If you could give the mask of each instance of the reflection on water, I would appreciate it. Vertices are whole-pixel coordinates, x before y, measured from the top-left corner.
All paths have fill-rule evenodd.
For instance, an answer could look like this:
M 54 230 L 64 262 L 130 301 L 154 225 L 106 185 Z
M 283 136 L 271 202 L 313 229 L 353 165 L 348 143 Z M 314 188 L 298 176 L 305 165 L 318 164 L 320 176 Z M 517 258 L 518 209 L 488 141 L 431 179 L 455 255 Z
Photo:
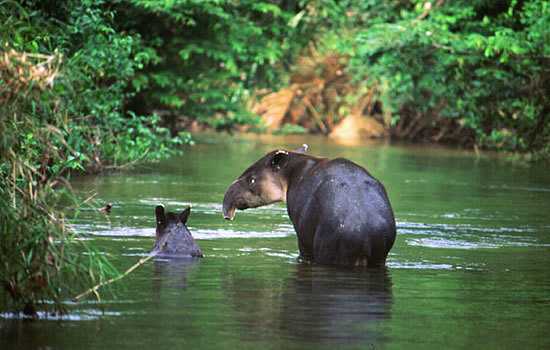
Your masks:
M 296 270 L 286 281 L 282 297 L 281 330 L 305 342 L 315 343 L 327 341 L 333 343 L 377 344 L 382 342 L 383 334 L 379 326 L 381 321 L 391 319 L 392 291 L 391 275 L 387 268 L 373 269 L 357 269 L 326 267 L 308 264 L 301 264 L 296 266 Z
M 192 257 L 187 258 L 154 258 L 153 283 L 152 281 L 154 295 L 159 293 L 162 289 L 167 287 L 174 288 L 183 288 L 187 287 L 187 282 L 189 271 L 197 266 L 195 265 L 200 263 L 200 258 Z
M 550 348 L 550 268 L 550 166 L 541 164 L 520 168 L 491 159 L 478 160 L 467 153 L 395 147 L 377 144 L 339 145 L 314 137 L 220 139 L 217 135 L 187 151 L 185 155 L 133 173 L 72 179 L 74 190 L 88 194 L 97 192 L 101 203 L 114 203 L 109 216 L 91 210 L 83 211 L 74 223 L 77 231 L 88 234 L 121 272 L 149 254 L 155 238 L 155 206 L 162 203 L 173 212 L 193 206 L 187 225 L 206 257 L 196 260 L 157 259 L 142 266 L 126 277 L 116 299 L 103 295 L 104 314 L 93 298 L 71 307 L 73 313 L 55 318 L 42 314 L 40 321 L 28 322 L 11 313 L 0 314 L 0 345 L 16 348 L 165 348 L 358 349 L 495 348 Z M 220 213 L 224 190 L 246 167 L 268 151 L 281 147 L 291 149 L 308 142 L 311 154 L 330 157 L 344 156 L 362 165 L 385 184 L 397 219 L 398 235 L 385 269 L 338 268 L 299 263 L 295 231 L 282 203 L 236 213 L 235 222 L 226 222 Z

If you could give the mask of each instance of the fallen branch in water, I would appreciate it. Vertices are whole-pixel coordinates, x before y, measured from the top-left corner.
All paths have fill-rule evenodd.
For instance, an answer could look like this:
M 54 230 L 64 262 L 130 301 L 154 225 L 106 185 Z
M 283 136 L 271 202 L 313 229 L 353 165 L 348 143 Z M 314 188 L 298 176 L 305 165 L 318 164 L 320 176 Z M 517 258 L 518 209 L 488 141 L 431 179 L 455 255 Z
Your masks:
M 102 287 L 106 285 L 110 284 L 121 279 L 125 277 L 138 267 L 142 265 L 152 258 L 157 255 L 161 251 L 158 251 L 150 255 L 145 258 L 140 259 L 138 262 L 128 269 L 125 273 L 114 278 L 112 278 L 105 282 L 102 282 L 82 293 L 72 299 L 73 302 L 77 302 L 83 297 L 93 292 L 97 296 L 97 290 Z
M 116 277 L 112 278 L 105 282 L 101 282 L 95 286 L 90 288 L 84 292 L 78 295 L 71 300 L 74 302 L 78 302 L 82 298 L 87 295 L 91 293 L 95 294 L 99 302 L 101 303 L 101 299 L 99 297 L 97 290 L 102 287 L 108 285 L 121 279 L 125 277 L 140 266 L 144 264 L 151 259 L 163 251 L 164 248 L 169 237 L 172 235 L 173 231 L 164 237 L 164 241 L 159 249 L 153 252 L 146 257 L 141 259 L 135 264 L 129 268 L 122 274 Z

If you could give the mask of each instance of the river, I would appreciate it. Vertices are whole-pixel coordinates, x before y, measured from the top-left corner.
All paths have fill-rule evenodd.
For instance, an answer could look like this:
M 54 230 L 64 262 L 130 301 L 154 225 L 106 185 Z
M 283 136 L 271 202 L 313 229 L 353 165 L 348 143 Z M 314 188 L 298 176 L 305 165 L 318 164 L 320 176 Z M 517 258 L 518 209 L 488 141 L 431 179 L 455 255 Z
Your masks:
M 234 138 L 217 135 L 201 135 L 194 146 L 186 149 L 185 155 L 125 173 L 74 178 L 71 186 L 84 197 L 97 191 L 99 203 L 113 203 L 110 215 L 91 210 L 83 211 L 74 224 L 78 231 L 90 234 L 98 249 L 108 255 L 119 271 L 123 271 L 148 254 L 153 246 L 155 225 L 154 207 L 161 202 L 169 212 L 192 206 L 188 226 L 206 256 L 198 261 L 153 260 L 127 275 L 114 298 L 103 293 L 104 313 L 93 296 L 69 307 L 70 314 L 30 321 L 7 314 L 0 315 L 0 338 L 3 349 L 67 348 L 162 349 L 180 348 L 221 349 L 472 349 L 550 348 L 550 166 L 546 164 L 513 164 L 495 157 L 476 158 L 472 153 L 433 147 L 401 146 L 368 142 L 348 145 L 331 142 L 322 137 L 306 136 L 277 137 L 248 135 Z M 220 208 L 225 190 L 249 165 L 269 151 L 278 148 L 294 148 L 308 142 L 310 154 L 326 157 L 345 157 L 361 165 L 385 185 L 395 213 L 398 229 L 397 238 L 384 269 L 347 268 L 298 263 L 297 239 L 283 203 L 237 212 L 233 222 L 223 220 Z

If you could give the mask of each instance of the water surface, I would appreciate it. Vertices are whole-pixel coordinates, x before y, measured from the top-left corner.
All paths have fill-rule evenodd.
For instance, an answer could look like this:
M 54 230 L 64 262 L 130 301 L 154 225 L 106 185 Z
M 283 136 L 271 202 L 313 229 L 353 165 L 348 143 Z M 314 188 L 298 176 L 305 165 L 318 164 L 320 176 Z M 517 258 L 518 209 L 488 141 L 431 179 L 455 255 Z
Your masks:
M 473 154 L 436 148 L 402 147 L 378 144 L 339 145 L 318 137 L 281 137 L 249 136 L 237 138 L 205 135 L 182 156 L 129 173 L 73 179 L 72 185 L 84 197 L 97 192 L 100 203 L 114 203 L 110 216 L 90 210 L 81 213 L 76 222 L 77 231 L 91 234 L 96 244 L 121 272 L 149 253 L 154 243 L 154 207 L 161 202 L 170 211 L 180 211 L 192 205 L 188 226 L 201 247 L 205 259 L 180 261 L 156 259 L 128 276 L 116 299 L 104 295 L 104 314 L 93 297 L 70 307 L 70 315 L 28 322 L 9 314 L 0 315 L 0 338 L 3 348 L 145 348 L 332 349 L 336 346 L 343 349 L 510 348 L 550 348 L 550 169 L 546 164 L 515 165 L 493 158 L 476 159 Z M 238 212 L 233 222 L 224 221 L 220 212 L 224 189 L 254 161 L 276 147 L 295 148 L 306 142 L 310 145 L 310 153 L 327 157 L 345 157 L 365 167 L 385 185 L 397 219 L 398 235 L 385 269 L 341 268 L 299 263 L 295 232 L 282 203 Z

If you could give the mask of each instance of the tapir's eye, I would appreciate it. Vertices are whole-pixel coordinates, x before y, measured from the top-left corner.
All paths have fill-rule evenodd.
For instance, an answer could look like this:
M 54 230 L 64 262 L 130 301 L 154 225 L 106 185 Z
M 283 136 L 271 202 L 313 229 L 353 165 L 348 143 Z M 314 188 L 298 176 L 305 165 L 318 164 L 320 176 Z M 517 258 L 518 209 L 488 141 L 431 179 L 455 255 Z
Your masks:
M 250 185 L 254 185 L 256 183 L 256 179 L 254 177 L 250 177 L 249 182 Z

